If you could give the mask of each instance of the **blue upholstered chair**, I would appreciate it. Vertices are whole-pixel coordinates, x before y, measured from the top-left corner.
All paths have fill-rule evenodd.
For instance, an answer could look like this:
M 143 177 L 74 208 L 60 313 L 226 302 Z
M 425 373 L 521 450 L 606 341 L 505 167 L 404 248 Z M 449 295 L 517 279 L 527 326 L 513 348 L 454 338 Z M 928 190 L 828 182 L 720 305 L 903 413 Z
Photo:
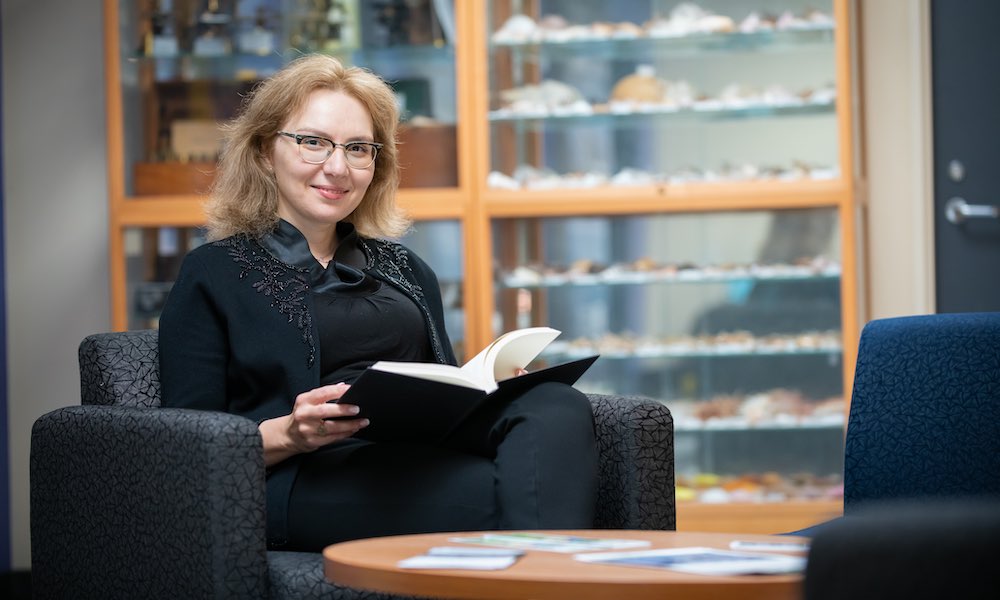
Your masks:
M 918 598 L 1000 599 L 1000 572 L 995 565 L 1000 556 L 1000 313 L 923 315 L 875 320 L 867 324 L 861 335 L 845 448 L 845 516 L 797 533 L 813 536 L 805 577 L 805 600 L 829 600 L 845 598 L 913 599 Z
M 32 585 L 34 598 L 156 599 L 199 598 L 284 598 L 373 599 L 387 597 L 331 584 L 323 579 L 321 554 L 267 551 L 265 544 L 265 474 L 259 433 L 253 421 L 226 413 L 160 408 L 157 335 L 154 330 L 90 335 L 79 346 L 82 405 L 61 408 L 39 417 L 32 430 L 30 466 Z M 672 417 L 659 402 L 635 397 L 592 395 L 600 457 L 600 483 L 595 528 L 674 529 L 675 523 Z
M 845 516 L 870 503 L 900 499 L 984 496 L 1000 499 L 1000 312 L 913 316 L 873 320 L 866 325 L 861 336 L 845 446 Z
M 861 333 L 845 446 L 844 516 L 849 516 L 866 507 L 890 501 L 944 498 L 956 499 L 984 497 L 1000 499 L 1000 313 L 962 313 L 897 317 L 870 321 Z M 833 519 L 790 534 L 813 537 L 840 519 Z

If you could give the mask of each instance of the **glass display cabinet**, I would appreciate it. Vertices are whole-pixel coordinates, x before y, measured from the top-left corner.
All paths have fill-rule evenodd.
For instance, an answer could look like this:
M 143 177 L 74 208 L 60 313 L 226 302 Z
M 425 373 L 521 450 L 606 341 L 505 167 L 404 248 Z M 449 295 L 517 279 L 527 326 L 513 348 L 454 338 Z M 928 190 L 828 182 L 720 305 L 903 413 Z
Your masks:
M 437 270 L 447 306 L 449 332 L 460 356 L 469 357 L 506 329 L 548 324 L 564 332 L 541 359 L 552 362 L 595 352 L 602 356 L 578 385 L 586 391 L 640 394 L 665 402 L 675 415 L 678 525 L 681 529 L 775 533 L 805 526 L 840 512 L 844 425 L 860 326 L 855 151 L 850 0 L 478 0 L 105 0 L 113 325 L 116 329 L 153 327 L 185 250 L 203 242 L 201 208 L 219 150 L 219 124 L 233 115 L 247 90 L 301 52 L 324 52 L 376 71 L 394 85 L 402 112 L 400 201 L 416 221 L 405 240 Z
M 371 69 L 387 80 L 395 89 L 403 121 L 400 128 L 401 198 L 416 218 L 451 219 L 460 224 L 462 192 L 458 180 L 459 171 L 455 9 L 453 0 L 131 0 L 106 0 L 108 80 L 112 284 L 115 328 L 156 325 L 157 312 L 184 250 L 204 240 L 196 228 L 204 222 L 200 206 L 210 186 L 222 141 L 220 125 L 235 115 L 245 95 L 260 81 L 300 54 L 316 51 L 336 56 L 346 63 Z
M 588 391 L 638 394 L 659 399 L 670 407 L 675 419 L 678 523 L 683 528 L 744 530 L 765 513 L 777 518 L 762 530 L 794 529 L 797 509 L 816 521 L 839 510 L 842 501 L 843 437 L 856 336 L 856 280 L 847 8 L 845 2 L 803 0 L 703 1 L 627 0 L 611 3 L 563 0 L 495 0 L 486 7 L 482 59 L 486 61 L 481 177 L 492 242 L 491 318 L 499 330 L 547 323 L 564 332 L 544 358 L 555 361 L 590 354 L 602 356 L 578 385 Z

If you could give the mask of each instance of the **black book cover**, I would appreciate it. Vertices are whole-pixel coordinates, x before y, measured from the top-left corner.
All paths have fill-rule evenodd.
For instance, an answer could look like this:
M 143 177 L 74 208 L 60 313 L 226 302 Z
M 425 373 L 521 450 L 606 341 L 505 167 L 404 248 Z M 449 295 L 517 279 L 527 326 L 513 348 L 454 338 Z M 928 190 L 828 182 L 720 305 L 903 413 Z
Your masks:
M 481 390 L 373 369 L 365 370 L 341 398 L 340 403 L 359 405 L 360 413 L 356 418 L 369 418 L 369 426 L 359 431 L 354 437 L 372 440 L 434 443 L 444 440 L 464 419 L 485 402 L 501 402 L 511 398 L 538 384 L 546 382 L 559 382 L 572 386 L 599 356 L 592 356 L 540 369 L 498 382 L 499 388 L 489 394 Z

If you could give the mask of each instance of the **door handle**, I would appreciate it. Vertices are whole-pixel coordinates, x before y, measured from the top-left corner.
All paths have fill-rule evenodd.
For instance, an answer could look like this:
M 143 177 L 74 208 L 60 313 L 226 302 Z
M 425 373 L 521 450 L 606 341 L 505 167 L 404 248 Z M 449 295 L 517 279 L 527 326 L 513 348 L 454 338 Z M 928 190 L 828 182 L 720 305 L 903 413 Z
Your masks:
M 1000 207 L 993 205 L 980 205 L 968 204 L 962 197 L 953 197 L 946 202 L 945 209 L 945 216 L 949 222 L 956 225 L 960 225 L 966 220 L 972 218 L 988 218 L 995 219 L 1000 218 Z

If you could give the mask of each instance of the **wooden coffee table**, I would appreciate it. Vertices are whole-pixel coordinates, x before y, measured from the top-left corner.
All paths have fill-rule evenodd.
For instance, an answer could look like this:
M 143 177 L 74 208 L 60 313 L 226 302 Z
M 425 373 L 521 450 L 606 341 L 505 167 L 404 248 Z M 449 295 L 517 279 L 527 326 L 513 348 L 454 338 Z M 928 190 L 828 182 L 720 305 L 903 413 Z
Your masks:
M 722 600 L 727 598 L 776 600 L 801 598 L 802 575 L 702 576 L 659 569 L 590 564 L 573 560 L 571 554 L 530 550 L 509 569 L 494 571 L 453 570 L 410 570 L 398 568 L 396 563 L 402 559 L 422 554 L 434 546 L 457 545 L 447 540 L 456 535 L 476 535 L 480 532 L 465 532 L 461 534 L 428 534 L 383 537 L 339 543 L 327 547 L 323 552 L 325 575 L 328 580 L 350 587 L 407 595 L 474 600 L 504 600 L 521 599 L 548 600 L 606 600 L 610 598 L 683 600 L 687 599 Z M 547 532 L 597 538 L 633 538 L 650 541 L 649 549 L 700 546 L 727 549 L 732 540 L 793 542 L 805 539 L 787 536 L 748 535 L 661 531 L 607 530 L 576 530 Z

